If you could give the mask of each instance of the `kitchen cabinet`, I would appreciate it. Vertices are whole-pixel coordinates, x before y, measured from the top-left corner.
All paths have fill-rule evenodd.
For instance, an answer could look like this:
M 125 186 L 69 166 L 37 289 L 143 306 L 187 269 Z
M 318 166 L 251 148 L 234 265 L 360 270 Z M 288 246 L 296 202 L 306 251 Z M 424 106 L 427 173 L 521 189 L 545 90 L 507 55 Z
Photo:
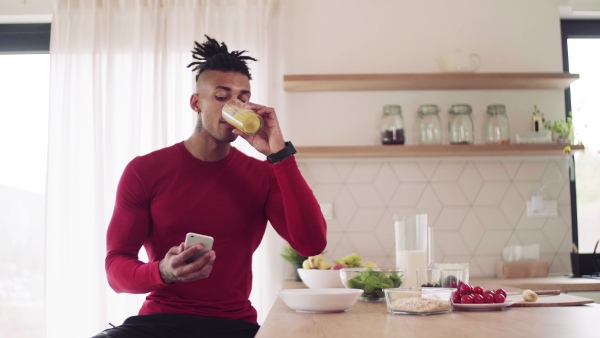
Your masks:
M 579 74 L 561 73 L 417 73 L 395 74 L 292 74 L 284 75 L 284 87 L 287 92 L 357 91 L 416 90 L 563 90 L 579 78 Z M 411 157 L 502 156 L 564 156 L 565 144 L 529 144 L 489 145 L 446 145 L 356 146 L 298 146 L 297 158 L 370 158 Z M 583 146 L 571 146 L 572 151 L 582 150 Z
M 343 91 L 425 90 L 506 90 L 564 89 L 579 78 L 579 74 L 561 73 L 543 73 L 417 73 L 395 74 L 312 74 L 306 75 L 300 74 L 284 75 L 284 89 L 289 92 Z

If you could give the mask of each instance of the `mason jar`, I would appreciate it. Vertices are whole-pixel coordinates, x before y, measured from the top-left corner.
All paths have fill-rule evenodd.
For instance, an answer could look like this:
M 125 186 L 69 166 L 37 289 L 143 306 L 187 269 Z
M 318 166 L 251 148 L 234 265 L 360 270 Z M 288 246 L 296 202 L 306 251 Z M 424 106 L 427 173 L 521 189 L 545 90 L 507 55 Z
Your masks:
M 505 104 L 493 104 L 487 106 L 487 113 L 484 119 L 482 131 L 483 131 L 483 139 L 485 143 L 502 144 L 510 144 L 510 134 L 509 121 L 506 112 Z
M 474 144 L 474 128 L 472 116 L 472 109 L 470 105 L 466 104 L 453 104 L 449 110 L 448 133 L 450 144 Z
M 381 140 L 382 144 L 386 145 L 397 144 L 403 145 L 405 142 L 405 129 L 404 122 L 400 105 L 385 105 L 383 108 L 383 115 L 381 121 Z
M 441 122 L 439 114 L 440 108 L 434 104 L 424 104 L 419 106 L 416 127 L 417 125 L 416 135 L 418 144 L 442 144 L 442 133 Z

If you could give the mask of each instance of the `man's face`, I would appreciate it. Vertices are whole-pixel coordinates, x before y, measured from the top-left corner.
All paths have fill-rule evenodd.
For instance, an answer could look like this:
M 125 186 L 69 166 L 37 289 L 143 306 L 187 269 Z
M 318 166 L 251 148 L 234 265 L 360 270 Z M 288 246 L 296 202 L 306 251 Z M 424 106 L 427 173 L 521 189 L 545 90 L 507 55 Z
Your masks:
M 197 85 L 197 93 L 193 95 L 190 101 L 191 107 L 199 112 L 199 116 L 202 126 L 200 132 L 223 142 L 233 142 L 238 137 L 231 132 L 234 127 L 224 121 L 221 114 L 222 108 L 226 102 L 232 99 L 237 98 L 244 102 L 250 100 L 250 82 L 247 76 L 237 72 L 226 72 L 211 70 L 203 72 L 200 76 Z

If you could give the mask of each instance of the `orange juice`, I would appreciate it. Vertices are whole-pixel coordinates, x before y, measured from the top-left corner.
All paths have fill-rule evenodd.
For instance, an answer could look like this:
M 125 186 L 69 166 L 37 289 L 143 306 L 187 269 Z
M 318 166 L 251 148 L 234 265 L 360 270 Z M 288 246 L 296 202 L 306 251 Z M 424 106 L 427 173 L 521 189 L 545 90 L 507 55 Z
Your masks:
M 262 129 L 264 123 L 261 117 L 253 111 L 244 107 L 242 101 L 235 99 L 225 104 L 222 110 L 222 115 L 225 121 L 246 134 L 252 136 L 258 134 Z

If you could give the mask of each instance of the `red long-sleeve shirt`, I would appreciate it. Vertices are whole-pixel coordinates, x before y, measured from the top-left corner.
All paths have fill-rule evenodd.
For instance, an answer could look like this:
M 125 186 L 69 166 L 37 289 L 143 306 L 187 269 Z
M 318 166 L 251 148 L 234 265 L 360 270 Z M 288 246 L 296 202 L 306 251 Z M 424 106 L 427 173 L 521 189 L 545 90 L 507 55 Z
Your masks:
M 256 323 L 256 312 L 249 300 L 252 282 L 252 255 L 260 243 L 269 221 L 280 236 L 286 240 L 300 253 L 306 256 L 320 254 L 326 246 L 326 224 L 316 199 L 301 174 L 293 156 L 275 165 L 249 157 L 232 147 L 227 157 L 216 162 L 207 162 L 196 159 L 189 153 L 182 142 L 134 159 L 125 168 L 118 186 L 115 206 L 107 233 L 107 254 L 105 264 L 109 284 L 116 292 L 149 293 L 138 314 L 175 313 L 243 320 Z M 214 237 L 215 262 L 209 278 L 188 283 L 180 282 L 169 285 L 162 282 L 157 264 L 170 248 L 183 242 L 188 231 Z M 148 264 L 139 260 L 138 254 L 142 245 L 148 253 Z

